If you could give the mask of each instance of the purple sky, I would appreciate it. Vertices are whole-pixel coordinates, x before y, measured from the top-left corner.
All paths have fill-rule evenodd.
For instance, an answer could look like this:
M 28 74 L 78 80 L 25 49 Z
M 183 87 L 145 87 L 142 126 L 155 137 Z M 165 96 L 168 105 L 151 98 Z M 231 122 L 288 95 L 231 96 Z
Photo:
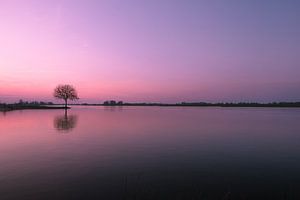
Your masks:
M 226 0 L 106 0 L 77 0 L 0 0 L 0 101 L 16 101 L 21 98 L 27 100 L 54 100 L 52 95 L 55 85 L 63 83 L 73 84 L 77 89 L 82 102 L 100 102 L 109 99 L 138 102 L 142 101 L 161 102 L 198 101 L 300 101 L 300 1 L 280 0 Z

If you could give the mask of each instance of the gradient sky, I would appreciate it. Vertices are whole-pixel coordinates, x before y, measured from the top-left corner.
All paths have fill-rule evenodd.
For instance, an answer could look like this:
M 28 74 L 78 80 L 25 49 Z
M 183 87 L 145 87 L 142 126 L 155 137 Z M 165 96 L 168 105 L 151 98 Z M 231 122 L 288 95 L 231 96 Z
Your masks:
M 300 101 L 300 1 L 294 0 L 137 0 L 21 0 L 0 0 L 0 101 L 16 101 L 21 98 L 27 100 L 55 100 L 52 96 L 54 87 L 58 84 L 65 83 L 74 85 L 77 89 L 82 102 L 100 102 L 109 99 L 137 102 L 143 101 L 156 102 L 201 101 Z

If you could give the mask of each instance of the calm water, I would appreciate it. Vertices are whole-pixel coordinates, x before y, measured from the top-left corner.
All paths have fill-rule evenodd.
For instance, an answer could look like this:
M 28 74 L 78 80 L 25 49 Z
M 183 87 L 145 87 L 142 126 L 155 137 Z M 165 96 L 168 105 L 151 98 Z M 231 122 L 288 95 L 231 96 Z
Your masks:
M 300 199 L 300 109 L 256 108 L 185 108 L 151 107 L 74 107 L 66 114 L 61 110 L 29 110 L 0 113 L 0 199 L 128 199 L 207 199 Z

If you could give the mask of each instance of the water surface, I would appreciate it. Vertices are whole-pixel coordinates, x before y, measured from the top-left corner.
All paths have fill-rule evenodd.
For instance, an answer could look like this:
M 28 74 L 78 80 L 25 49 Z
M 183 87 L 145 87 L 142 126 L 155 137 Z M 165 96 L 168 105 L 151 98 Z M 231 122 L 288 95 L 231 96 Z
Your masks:
M 28 110 L 0 113 L 0 199 L 173 199 L 300 199 L 300 109 L 260 108 L 230 108 L 132 107 L 74 107 L 66 113 L 61 110 Z

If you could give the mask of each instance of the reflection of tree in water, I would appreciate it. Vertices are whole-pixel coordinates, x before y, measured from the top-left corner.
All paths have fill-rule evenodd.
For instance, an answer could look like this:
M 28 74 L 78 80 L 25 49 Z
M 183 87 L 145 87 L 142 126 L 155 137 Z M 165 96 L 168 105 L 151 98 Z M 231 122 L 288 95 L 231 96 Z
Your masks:
M 74 128 L 76 127 L 77 121 L 77 116 L 75 115 L 68 115 L 67 110 L 65 110 L 65 114 L 61 116 L 56 116 L 54 119 L 54 127 L 59 131 L 70 131 Z

